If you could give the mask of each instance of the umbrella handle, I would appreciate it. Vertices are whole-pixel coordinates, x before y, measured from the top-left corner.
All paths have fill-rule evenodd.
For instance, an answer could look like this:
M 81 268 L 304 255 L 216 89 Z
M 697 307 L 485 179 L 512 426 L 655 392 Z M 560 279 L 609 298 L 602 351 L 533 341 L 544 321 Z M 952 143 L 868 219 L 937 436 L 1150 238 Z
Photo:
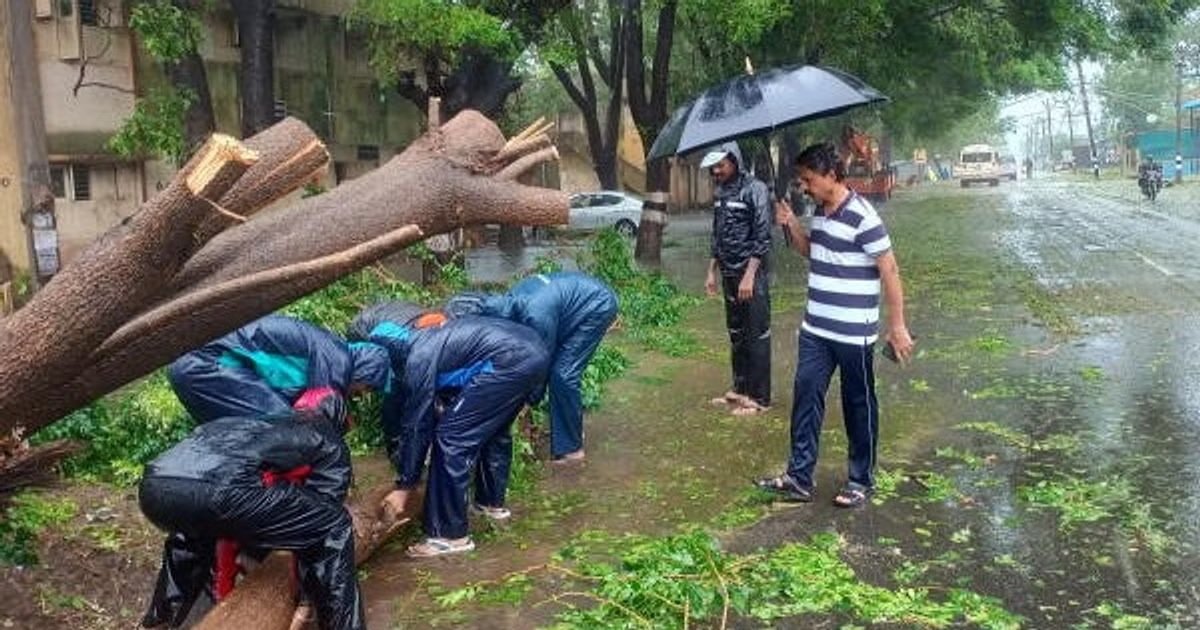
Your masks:
M 770 134 L 766 134 L 762 139 L 766 150 L 769 182 L 770 201 L 772 214 L 774 211 L 774 205 L 776 201 L 783 198 L 786 193 L 780 191 L 778 185 L 778 180 L 774 158 L 771 154 L 770 138 Z M 785 243 L 789 248 L 793 245 L 790 231 L 785 228 L 782 230 L 784 237 Z

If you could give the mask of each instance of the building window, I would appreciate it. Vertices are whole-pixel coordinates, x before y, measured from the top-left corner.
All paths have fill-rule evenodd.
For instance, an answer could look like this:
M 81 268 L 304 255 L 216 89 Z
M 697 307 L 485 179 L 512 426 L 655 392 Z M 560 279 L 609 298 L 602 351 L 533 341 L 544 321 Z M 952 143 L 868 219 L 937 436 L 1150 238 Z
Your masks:
M 73 16 L 74 12 L 74 0 L 59 0 L 58 4 L 59 12 L 59 16 L 63 18 L 69 18 Z
M 97 12 L 95 4 L 95 0 L 78 0 L 80 17 L 81 24 L 93 26 L 98 26 Z
M 376 145 L 358 145 L 357 150 L 357 159 L 360 161 L 372 161 L 377 162 L 380 156 L 379 147 Z
M 90 178 L 90 170 L 88 166 L 79 164 L 71 166 L 71 174 L 73 197 L 73 201 L 85 201 L 91 199 Z
M 50 184 L 54 197 L 60 199 L 66 198 L 66 168 L 63 166 L 50 166 Z

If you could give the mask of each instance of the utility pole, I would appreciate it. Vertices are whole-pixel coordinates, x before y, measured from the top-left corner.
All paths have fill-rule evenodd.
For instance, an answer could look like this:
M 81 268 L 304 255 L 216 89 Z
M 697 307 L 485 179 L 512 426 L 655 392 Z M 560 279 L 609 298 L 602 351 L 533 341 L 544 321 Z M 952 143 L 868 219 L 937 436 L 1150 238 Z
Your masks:
M 1072 171 L 1076 170 L 1078 165 L 1075 164 L 1074 155 L 1075 140 L 1073 126 L 1073 102 L 1071 97 L 1068 93 L 1068 97 L 1063 100 L 1063 105 L 1066 109 L 1068 130 L 1069 148 L 1072 154 Z
M 1183 78 L 1184 62 L 1181 56 L 1176 59 L 1176 101 L 1175 105 L 1176 109 L 1175 171 L 1174 178 L 1174 183 L 1178 184 L 1182 183 L 1182 165 L 1182 82 Z
M 1049 157 L 1052 163 L 1055 161 L 1055 157 L 1054 142 L 1052 128 L 1052 105 L 1051 100 L 1048 98 L 1044 100 L 1044 105 L 1046 109 L 1046 133 L 1048 144 L 1048 149 Z
M 1095 140 L 1088 99 L 1085 80 L 1080 59 L 1077 55 L 1074 60 L 1080 85 L 1080 91 L 1088 134 L 1091 160 L 1093 173 L 1095 178 L 1099 179 L 1100 172 L 1097 149 Z
M 0 242 L 9 252 L 17 266 L 28 270 L 36 286 L 42 286 L 59 268 L 59 256 L 54 204 L 48 164 L 41 92 L 34 37 L 33 1 L 28 0 L 11 0 L 0 7 L 0 51 L 7 51 L 8 67 L 0 69 L 4 84 L 0 88 L 0 97 L 7 101 L 0 109 L 0 131 L 9 152 L 0 157 L 0 207 L 20 210 L 13 215 L 0 217 L 5 234 L 0 237 Z M 25 248 L 16 247 L 14 233 L 24 231 Z

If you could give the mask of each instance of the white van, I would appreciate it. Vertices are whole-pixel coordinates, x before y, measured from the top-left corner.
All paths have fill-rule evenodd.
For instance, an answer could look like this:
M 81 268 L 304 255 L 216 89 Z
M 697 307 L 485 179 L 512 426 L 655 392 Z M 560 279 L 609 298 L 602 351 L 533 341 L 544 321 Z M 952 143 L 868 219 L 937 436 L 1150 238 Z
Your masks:
M 967 145 L 960 151 L 960 158 L 955 169 L 955 175 L 960 181 L 961 187 L 966 187 L 975 182 L 985 182 L 992 186 L 997 186 L 1003 176 L 998 153 L 992 146 L 984 144 Z

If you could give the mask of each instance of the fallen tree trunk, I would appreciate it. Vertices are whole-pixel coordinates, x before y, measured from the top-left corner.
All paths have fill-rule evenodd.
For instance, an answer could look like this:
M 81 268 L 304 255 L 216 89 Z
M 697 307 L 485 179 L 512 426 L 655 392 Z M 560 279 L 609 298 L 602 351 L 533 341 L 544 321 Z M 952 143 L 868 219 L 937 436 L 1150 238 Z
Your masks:
M 239 583 L 230 596 L 213 608 L 192 630 L 239 630 L 250 628 L 257 630 L 288 630 L 292 623 L 296 610 L 295 600 L 296 592 L 292 571 L 292 556 L 286 552 L 274 552 Z M 423 493 L 418 493 L 410 502 L 409 515 L 398 522 L 386 524 L 379 510 L 383 496 L 395 487 L 390 484 L 371 489 L 351 506 L 355 524 L 355 562 L 361 566 L 397 532 L 412 521 L 420 510 Z
M 288 119 L 243 144 L 227 136 L 214 136 L 162 192 L 142 206 L 140 211 L 105 234 L 33 297 L 30 303 L 0 323 L 0 430 L 7 431 L 23 425 L 30 433 L 87 401 L 41 421 L 26 421 L 30 403 L 55 395 L 56 390 L 89 366 L 91 353 L 113 332 L 142 311 L 170 297 L 175 276 L 189 258 L 222 229 L 244 222 L 244 218 L 307 183 L 328 164 L 328 152 L 307 126 L 295 119 Z
M 300 185 L 328 160 L 326 152 L 302 123 L 282 123 L 246 142 L 259 158 L 216 203 L 207 205 L 198 224 L 190 219 L 185 230 L 192 240 L 153 277 L 157 292 L 138 290 L 138 302 L 105 309 L 103 317 L 90 317 L 82 301 L 71 301 L 72 309 L 57 308 L 59 289 L 45 288 L 41 342 L 32 345 L 16 337 L 0 342 L 0 366 L 9 356 L 20 356 L 24 387 L 7 387 L 0 396 L 0 433 L 22 426 L 31 433 L 104 394 L 146 374 L 190 350 L 424 238 L 470 225 L 493 223 L 550 225 L 566 223 L 568 202 L 566 193 L 515 184 L 515 177 L 557 156 L 542 126 L 507 141 L 493 122 L 470 110 L 414 142 L 408 149 L 374 172 L 278 212 L 243 222 L 240 218 Z M 121 283 L 143 281 L 109 272 L 125 260 L 111 255 L 88 259 L 105 269 L 76 272 L 81 277 L 105 277 Z M 175 242 L 180 225 L 134 219 L 132 224 L 167 231 L 159 238 L 139 242 Z M 58 335 L 56 323 L 90 318 L 95 329 L 87 334 Z M 70 344 L 71 361 L 62 361 L 54 344 Z M 299 125 L 305 133 L 280 132 L 288 124 Z M 53 357 L 58 371 L 39 369 Z

